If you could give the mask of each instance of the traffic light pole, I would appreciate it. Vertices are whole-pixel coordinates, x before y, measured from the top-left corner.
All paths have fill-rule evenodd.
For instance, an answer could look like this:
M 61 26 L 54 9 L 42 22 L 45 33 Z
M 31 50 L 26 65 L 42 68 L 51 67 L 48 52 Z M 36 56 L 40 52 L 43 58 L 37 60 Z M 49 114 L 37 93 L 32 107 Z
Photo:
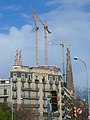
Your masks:
M 53 120 L 53 111 L 52 113 L 52 120 Z
M 50 107 L 50 103 L 48 101 L 48 120 L 51 120 L 51 114 Z

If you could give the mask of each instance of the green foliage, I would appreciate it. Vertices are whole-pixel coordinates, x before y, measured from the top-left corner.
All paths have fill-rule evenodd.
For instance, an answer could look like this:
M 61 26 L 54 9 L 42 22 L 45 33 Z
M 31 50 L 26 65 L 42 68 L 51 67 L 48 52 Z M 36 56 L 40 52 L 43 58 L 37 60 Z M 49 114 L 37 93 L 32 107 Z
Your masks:
M 14 116 L 13 120 L 35 120 L 36 112 L 33 108 L 27 109 L 20 106 L 18 110 L 17 108 L 16 112 L 14 109 L 13 114 L 13 118 Z M 0 103 L 0 120 L 12 120 L 12 112 L 11 105 L 9 105 L 4 103 Z
M 12 118 L 12 113 L 11 108 L 7 105 L 9 104 L 1 103 L 0 104 L 0 120 L 11 120 Z M 15 120 L 15 118 L 13 119 Z

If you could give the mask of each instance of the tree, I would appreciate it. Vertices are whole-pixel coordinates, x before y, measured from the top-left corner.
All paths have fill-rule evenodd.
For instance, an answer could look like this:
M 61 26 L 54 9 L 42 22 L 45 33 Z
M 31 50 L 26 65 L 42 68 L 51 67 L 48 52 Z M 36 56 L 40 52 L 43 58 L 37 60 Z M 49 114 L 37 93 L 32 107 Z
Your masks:
M 77 87 L 75 89 L 75 97 L 76 95 L 74 104 L 77 108 L 81 107 L 83 111 L 83 113 L 79 115 L 77 113 L 77 118 L 75 119 L 80 120 L 86 120 L 88 116 L 88 110 L 89 112 L 88 107 L 88 103 L 87 105 L 88 101 L 87 90 L 87 88 L 83 88 Z
M 26 108 L 25 108 L 21 106 L 19 106 L 19 108 L 16 112 L 16 120 L 35 120 L 35 115 L 36 117 L 35 110 L 32 108 L 28 108 L 30 109 Z
M 81 98 L 81 99 L 85 99 L 85 101 L 88 101 L 87 88 L 82 87 L 84 88 L 76 87 L 75 90 L 75 96 L 77 96 Z M 90 93 L 90 88 L 89 91 Z
M 88 106 L 87 101 L 84 100 L 79 97 L 76 97 L 75 102 L 75 104 L 77 108 L 81 107 L 83 111 L 82 114 L 78 115 L 77 113 L 77 120 L 86 120 L 88 117 Z
M 7 105 L 9 104 L 7 103 L 0 103 L 0 120 L 11 120 L 12 118 L 12 114 L 11 107 Z M 15 120 L 15 116 L 14 119 Z

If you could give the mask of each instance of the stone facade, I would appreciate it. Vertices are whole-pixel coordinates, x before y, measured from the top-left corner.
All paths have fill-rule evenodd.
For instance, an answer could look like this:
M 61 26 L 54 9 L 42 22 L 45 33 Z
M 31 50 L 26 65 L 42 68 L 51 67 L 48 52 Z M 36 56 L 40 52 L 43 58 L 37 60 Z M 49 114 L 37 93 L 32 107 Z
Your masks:
M 49 93 L 53 90 L 56 90 L 58 93 L 58 104 L 60 109 L 58 109 L 58 111 L 53 114 L 53 119 L 58 120 L 62 120 L 67 118 L 63 118 L 61 117 L 63 116 L 65 117 L 64 112 L 65 114 L 65 109 L 67 110 L 68 107 L 63 110 L 62 109 L 62 105 L 66 106 L 65 105 L 65 102 L 70 99 L 72 100 L 73 99 L 70 92 L 65 88 L 62 78 L 62 75 L 60 69 L 54 66 L 45 66 L 33 67 L 17 65 L 15 65 L 11 68 L 10 73 L 10 79 L 8 80 L 0 80 L 0 102 L 7 102 L 12 104 L 13 105 L 13 109 L 16 109 L 18 105 L 21 105 L 27 108 L 34 108 L 36 111 L 36 120 L 42 120 L 46 118 L 47 118 L 48 111 L 47 107 L 48 109 L 47 103 L 48 105 L 48 100 L 47 96 L 51 94 Z M 64 90 L 64 94 L 62 94 L 62 90 Z M 67 99 L 63 96 L 67 96 L 68 99 Z M 61 101 L 65 100 L 64 101 L 64 102 Z

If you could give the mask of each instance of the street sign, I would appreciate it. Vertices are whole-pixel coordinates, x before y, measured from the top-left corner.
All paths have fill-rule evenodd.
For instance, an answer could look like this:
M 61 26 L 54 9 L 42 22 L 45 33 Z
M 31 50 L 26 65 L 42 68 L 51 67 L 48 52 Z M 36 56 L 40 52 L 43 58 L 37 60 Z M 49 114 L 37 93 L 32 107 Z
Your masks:
M 90 114 L 88 117 L 88 120 L 90 120 Z
M 77 107 L 77 114 L 80 115 L 82 114 L 83 110 L 80 106 L 78 109 Z

